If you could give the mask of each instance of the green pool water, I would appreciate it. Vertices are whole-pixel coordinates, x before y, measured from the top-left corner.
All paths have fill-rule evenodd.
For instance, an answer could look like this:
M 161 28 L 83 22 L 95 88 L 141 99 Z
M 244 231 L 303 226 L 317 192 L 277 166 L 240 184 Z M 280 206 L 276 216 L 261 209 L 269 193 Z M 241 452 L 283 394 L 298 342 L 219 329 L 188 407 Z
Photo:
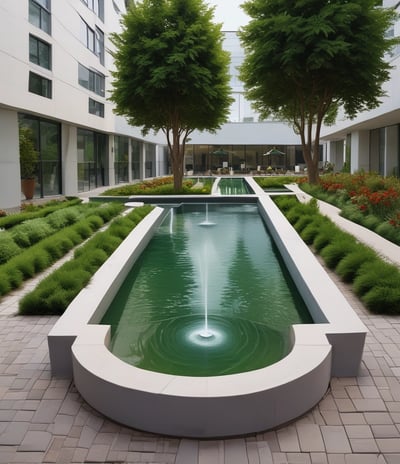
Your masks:
M 111 325 L 112 333 L 110 350 L 123 361 L 147 370 L 185 376 L 216 376 L 249 371 L 273 364 L 287 355 L 292 347 L 289 338 L 290 325 L 298 323 L 313 323 L 310 315 L 285 268 L 259 214 L 256 205 L 240 204 L 206 204 L 194 205 L 184 204 L 177 208 L 172 208 L 146 249 L 135 264 L 103 318 L 102 323 Z M 204 337 L 205 326 L 208 332 Z
M 250 194 L 254 193 L 247 183 L 243 178 L 221 178 L 218 184 L 217 189 L 218 193 L 225 195 L 233 195 Z

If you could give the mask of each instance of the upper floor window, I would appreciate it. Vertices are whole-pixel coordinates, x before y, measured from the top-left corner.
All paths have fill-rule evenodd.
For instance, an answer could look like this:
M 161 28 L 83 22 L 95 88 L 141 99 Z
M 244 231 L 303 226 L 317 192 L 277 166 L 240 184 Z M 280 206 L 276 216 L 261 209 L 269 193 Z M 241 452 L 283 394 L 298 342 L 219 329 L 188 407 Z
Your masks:
M 87 23 L 81 18 L 81 29 L 80 36 L 81 40 L 85 45 L 85 46 L 99 57 L 100 63 L 104 65 L 104 33 L 96 26 L 95 30 L 89 27 Z
M 104 0 L 82 0 L 88 7 L 91 10 L 104 22 Z
M 105 76 L 99 72 L 91 69 L 89 69 L 79 63 L 78 66 L 78 80 L 80 85 L 97 94 L 104 97 L 105 95 Z
M 100 117 L 104 117 L 104 104 L 93 99 L 89 98 L 89 113 Z
M 51 69 L 51 45 L 32 35 L 29 35 L 29 58 L 31 62 L 36 64 L 47 69 Z
M 29 22 L 49 34 L 51 34 L 51 25 L 50 4 L 50 0 L 29 0 Z
M 48 98 L 52 99 L 52 81 L 30 71 L 29 76 L 29 92 Z

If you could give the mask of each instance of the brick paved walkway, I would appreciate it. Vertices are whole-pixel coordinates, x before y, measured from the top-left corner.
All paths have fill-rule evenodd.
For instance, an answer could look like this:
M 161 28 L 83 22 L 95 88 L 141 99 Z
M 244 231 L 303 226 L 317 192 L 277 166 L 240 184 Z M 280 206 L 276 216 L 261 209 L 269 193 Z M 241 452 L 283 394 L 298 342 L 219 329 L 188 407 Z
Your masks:
M 223 440 L 194 440 L 165 437 L 133 430 L 117 424 L 101 416 L 83 401 L 70 381 L 51 378 L 46 336 L 55 322 L 56 317 L 23 317 L 16 315 L 19 299 L 22 293 L 33 286 L 34 282 L 0 301 L 0 463 L 154 463 L 201 464 L 400 464 L 400 318 L 370 315 L 347 287 L 332 276 L 369 330 L 359 377 L 333 379 L 329 390 L 323 400 L 305 416 L 281 428 L 263 433 Z

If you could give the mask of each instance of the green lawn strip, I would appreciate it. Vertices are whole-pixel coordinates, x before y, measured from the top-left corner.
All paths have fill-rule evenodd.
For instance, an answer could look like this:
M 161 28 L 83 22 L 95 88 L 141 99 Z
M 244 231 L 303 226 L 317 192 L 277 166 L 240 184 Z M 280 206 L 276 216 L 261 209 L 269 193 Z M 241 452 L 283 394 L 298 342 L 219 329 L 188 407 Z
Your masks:
M 122 204 L 112 203 L 108 204 L 101 204 L 94 208 L 92 207 L 88 209 L 88 214 L 76 223 L 66 227 L 59 231 L 45 238 L 39 242 L 27 248 L 17 255 L 12 257 L 4 264 L 0 266 L 0 296 L 7 294 L 12 290 L 21 286 L 24 280 L 28 279 L 43 271 L 63 256 L 74 247 L 81 243 L 89 237 L 104 224 L 108 222 L 122 211 L 124 207 Z
M 342 280 L 351 284 L 355 292 L 371 312 L 385 314 L 400 314 L 400 269 L 396 266 L 385 261 L 370 248 L 360 243 L 350 234 L 343 231 L 328 218 L 319 213 L 315 199 L 306 204 L 299 202 L 294 196 L 280 196 L 273 199 L 304 241 L 314 249 L 323 259 L 328 267 L 336 272 Z
M 8 229 L 16 225 L 28 220 L 32 219 L 46 216 L 52 213 L 57 210 L 70 207 L 79 204 L 83 201 L 79 198 L 73 198 L 65 200 L 52 200 L 47 203 L 43 205 L 28 205 L 23 212 L 11 214 L 0 218 L 0 228 L 4 229 Z
M 59 230 L 63 229 L 77 222 L 87 216 L 93 215 L 94 210 L 99 206 L 90 202 L 89 204 L 82 204 L 72 205 L 69 207 L 59 208 L 44 217 L 39 217 L 28 219 L 21 223 L 9 229 L 0 232 L 0 265 L 5 263 L 10 259 L 41 240 L 52 235 Z
M 87 284 L 92 276 L 140 221 L 154 208 L 149 204 L 135 209 L 125 216 L 114 219 L 106 230 L 97 233 L 82 246 L 75 250 L 74 258 L 68 261 L 40 282 L 36 288 L 21 299 L 19 305 L 19 313 L 26 315 L 61 315 L 75 297 Z

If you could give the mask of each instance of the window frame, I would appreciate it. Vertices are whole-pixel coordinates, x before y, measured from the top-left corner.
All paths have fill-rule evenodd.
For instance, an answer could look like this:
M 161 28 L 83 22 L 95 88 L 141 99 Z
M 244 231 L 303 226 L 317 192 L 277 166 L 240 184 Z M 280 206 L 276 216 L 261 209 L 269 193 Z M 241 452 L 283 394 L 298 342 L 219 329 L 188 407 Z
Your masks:
M 29 92 L 46 98 L 51 99 L 53 95 L 52 82 L 51 80 L 43 76 L 32 71 L 29 71 L 28 88 Z M 35 83 L 33 79 L 36 79 L 36 84 L 40 83 L 41 91 L 36 91 L 34 85 Z M 43 84 L 47 84 L 47 88 L 44 90 Z
M 100 117 L 104 118 L 105 108 L 105 104 L 89 97 L 88 102 L 88 110 L 90 114 Z
M 45 69 L 52 70 L 52 48 L 51 44 L 39 38 L 32 34 L 29 34 L 29 61 Z M 43 45 L 47 51 L 47 58 L 46 63 L 43 63 L 42 59 L 43 55 L 40 48 Z M 36 53 L 32 55 L 32 45 L 35 45 Z
M 35 26 L 42 30 L 51 36 L 51 0 L 29 0 L 29 22 Z M 38 16 L 33 14 L 34 10 L 38 12 Z M 34 19 L 38 19 L 38 23 Z M 41 3 L 46 3 L 46 6 Z
M 105 75 L 94 69 L 90 69 L 78 62 L 78 83 L 83 87 L 89 90 L 102 97 L 105 97 Z M 87 73 L 87 79 L 81 79 L 81 77 L 84 72 Z M 87 85 L 83 84 L 87 81 Z

